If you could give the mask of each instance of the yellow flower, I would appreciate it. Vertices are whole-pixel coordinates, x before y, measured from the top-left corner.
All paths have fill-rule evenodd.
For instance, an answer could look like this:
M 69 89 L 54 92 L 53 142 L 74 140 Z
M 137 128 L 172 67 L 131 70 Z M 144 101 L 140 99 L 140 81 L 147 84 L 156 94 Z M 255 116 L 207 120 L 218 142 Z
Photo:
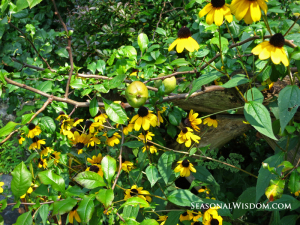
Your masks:
M 152 143 L 148 142 L 147 141 L 147 145 L 142 148 L 143 152 L 147 151 L 146 150 L 150 151 L 151 154 L 156 153 L 157 153 L 157 149 Z
M 166 107 L 162 107 L 162 110 L 160 110 L 157 112 L 158 116 L 158 121 L 157 122 L 158 124 L 156 125 L 160 126 L 160 123 L 163 123 L 163 119 L 161 115 L 163 113 L 166 111 Z
M 269 90 L 273 87 L 274 83 L 273 80 L 272 82 L 270 78 L 267 79 L 267 80 L 261 83 L 261 85 L 265 86 L 265 85 L 269 86 L 261 91 L 264 91 Z
M 168 217 L 169 216 L 164 216 L 166 215 L 162 216 L 159 216 L 159 219 L 156 221 L 162 221 L 164 222 L 160 223 L 160 225 L 164 225 Z M 177 225 L 178 225 L 178 224 L 177 223 Z
M 28 126 L 29 130 L 28 134 L 28 138 L 35 138 L 33 137 L 37 136 L 42 132 L 39 126 L 32 123 L 31 122 Z
M 106 118 L 108 118 L 108 117 L 105 113 L 101 113 L 100 110 L 94 119 L 95 122 L 99 122 L 103 124 L 106 122 Z
M 134 127 L 134 124 L 130 124 L 129 122 L 128 126 L 124 127 L 123 126 L 123 131 L 124 135 L 128 135 L 129 132 L 133 132 L 132 131 Z
M 152 111 L 149 111 L 146 107 L 142 106 L 141 106 L 138 111 L 138 114 L 133 117 L 130 122 L 130 123 L 134 123 L 134 129 L 137 131 L 139 131 L 141 127 L 145 130 L 149 130 L 150 126 L 156 127 L 157 123 L 157 116 L 153 114 L 152 115 Z
M 129 161 L 126 161 L 122 163 L 122 169 L 126 172 L 128 172 L 135 168 L 133 163 Z
M 60 157 L 60 154 L 62 153 L 55 151 L 50 154 L 50 159 L 54 159 L 53 158 L 55 159 L 54 162 L 56 166 L 59 161 Z
M 41 145 L 45 144 L 45 142 L 46 144 L 45 139 L 41 139 L 41 140 L 37 137 L 35 137 L 32 139 L 33 143 L 29 146 L 29 150 L 34 149 L 41 149 Z
M 87 161 L 92 164 L 100 164 L 102 160 L 102 158 L 103 158 L 101 153 L 100 152 L 97 156 L 93 155 L 95 156 L 92 156 L 92 160 L 91 158 L 87 158 Z
M 78 154 L 81 154 L 83 151 L 82 150 L 84 146 L 84 145 L 88 144 L 91 138 L 91 134 L 88 135 L 83 133 L 81 134 L 80 135 L 78 131 L 75 131 L 74 134 L 74 138 L 75 139 L 71 140 L 73 146 L 75 146 L 78 152 Z
M 195 211 L 190 211 L 192 218 L 192 219 L 194 222 L 198 221 L 198 219 L 202 217 L 202 213 L 194 210 Z
M 188 220 L 188 221 L 192 219 L 192 215 L 190 211 L 186 211 L 188 212 L 183 212 L 185 213 L 181 214 L 179 219 L 181 222 L 187 220 Z
M 212 126 L 213 124 L 213 127 L 217 128 L 218 124 L 217 119 L 216 121 L 216 117 L 217 116 L 213 115 L 212 116 L 205 118 L 203 122 L 204 126 L 206 123 L 208 126 Z
M 42 168 L 46 169 L 47 167 L 47 160 L 42 158 L 42 157 L 38 159 L 38 168 Z
M 244 18 L 245 23 L 247 24 L 251 24 L 260 20 L 261 18 L 261 11 L 262 9 L 266 15 L 267 13 L 268 8 L 266 3 L 264 3 L 268 0 L 233 0 L 230 6 L 231 10 L 231 11 L 235 16 L 237 20 L 240 20 Z
M 224 18 L 230 23 L 232 22 L 233 18 L 230 8 L 226 6 L 225 1 L 226 0 L 211 0 L 211 3 L 209 3 L 199 12 L 199 16 L 200 18 L 206 15 L 207 14 L 206 18 L 206 22 L 209 26 L 210 25 L 214 22 L 215 22 L 215 25 L 220 26 L 222 25 Z
M 20 135 L 17 136 L 19 144 L 22 145 L 23 141 L 25 141 L 25 138 Z
M 152 140 L 152 137 L 155 136 L 152 132 L 148 131 L 147 130 L 145 135 L 144 136 L 141 132 L 140 135 L 138 137 L 144 141 L 142 142 L 146 142 L 148 140 Z
M 52 148 L 48 147 L 44 146 L 46 145 L 41 145 L 42 152 L 41 150 L 40 154 L 41 156 L 44 155 L 44 156 L 48 156 L 48 153 L 50 153 L 54 151 Z
M 90 135 L 91 133 L 95 133 L 96 129 L 95 128 L 103 129 L 102 123 L 100 122 L 93 122 L 88 120 L 85 122 L 86 128 L 86 129 L 90 129 L 89 130 Z
M 131 74 L 129 75 L 131 76 L 135 76 L 138 78 L 140 77 L 137 75 L 139 75 L 139 71 L 137 69 L 133 69 Z M 142 73 L 140 76 L 142 78 L 144 78 L 144 76 Z
M 285 41 L 284 36 L 280 33 L 278 33 L 273 35 L 270 39 L 270 41 L 265 41 L 256 46 L 251 52 L 255 55 L 259 55 L 259 60 L 263 60 L 267 59 L 271 57 L 272 62 L 275 64 L 280 64 L 281 61 L 285 66 L 289 66 L 289 61 L 283 47 L 285 43 Z
M 115 144 L 119 144 L 120 142 L 121 137 L 116 131 L 114 134 L 109 137 L 108 137 L 107 133 L 105 133 L 102 135 L 107 137 L 107 139 L 105 143 L 109 146 L 113 147 Z
M 77 116 L 75 119 L 74 117 L 74 122 L 72 126 L 75 127 L 80 123 L 84 121 L 84 119 L 79 119 Z
M 34 185 L 32 182 L 31 185 L 28 189 L 26 193 L 23 195 L 19 197 L 21 198 L 25 198 L 26 194 L 31 194 L 33 192 L 33 188 L 32 188 Z
M 68 114 L 67 116 L 62 110 L 61 112 L 60 110 L 59 115 L 56 119 L 56 120 L 60 121 L 68 118 Z
M 192 127 L 195 131 L 199 132 L 200 130 L 198 126 L 196 126 L 202 123 L 202 121 L 199 117 L 197 120 L 198 115 L 199 115 L 198 113 L 194 113 L 194 112 L 192 109 L 189 114 L 188 119 L 187 117 L 184 121 L 184 124 L 189 127 Z
M 77 205 L 70 211 L 69 216 L 69 221 L 72 225 L 73 223 L 74 217 L 75 219 L 79 224 L 81 221 L 81 220 L 78 213 L 77 212 L 78 205 Z
M 221 216 L 219 216 L 217 210 L 220 207 L 212 207 L 214 208 L 210 208 L 204 212 L 203 217 L 203 225 L 207 225 L 216 224 L 222 225 L 222 222 L 223 220 Z
M 190 176 L 190 171 L 194 173 L 196 172 L 196 170 L 193 165 L 193 164 L 189 162 L 190 161 L 186 159 L 182 161 L 180 161 L 176 162 L 180 164 L 174 169 L 174 171 L 175 173 L 180 172 L 180 176 L 182 177 L 186 177 Z
M 187 49 L 187 51 L 192 52 L 199 49 L 199 45 L 196 40 L 191 37 L 192 35 L 189 29 L 185 26 L 184 26 L 178 30 L 178 38 L 169 46 L 168 51 L 171 51 L 177 44 L 176 50 L 178 53 L 182 53 L 184 49 Z
M 101 167 L 102 166 L 98 164 L 94 164 L 92 165 L 86 169 L 86 171 L 90 171 L 94 172 L 98 174 L 102 177 L 103 177 L 103 172 Z
M 68 136 L 69 131 L 73 128 L 74 120 L 69 118 L 65 119 L 61 122 L 61 128 L 60 133 L 66 136 Z
M 297 198 L 299 196 L 300 192 L 300 190 L 294 193 L 294 194 Z M 1 194 L 1 190 L 0 192 Z M 0 186 L 1 186 L 1 185 L 0 184 Z
M 149 202 L 153 201 L 152 200 L 150 196 L 144 196 L 146 193 L 146 195 L 150 195 L 151 194 L 147 191 L 142 189 L 144 188 L 142 187 L 137 187 L 137 185 L 134 185 L 130 188 L 132 189 L 128 189 L 125 191 L 125 195 L 124 199 L 126 200 L 132 197 L 136 196 L 140 198 Z
M 4 182 L 0 182 L 0 193 L 3 193 L 3 188 L 2 187 L 4 184 Z
M 87 146 L 89 147 L 90 145 L 93 146 L 96 144 L 100 144 L 101 142 L 99 138 L 95 136 L 98 134 L 98 132 L 94 134 L 94 136 L 92 136 Z
M 199 143 L 200 137 L 192 133 L 194 131 L 191 128 L 187 127 L 186 127 L 182 129 L 176 140 L 179 144 L 185 143 L 186 148 L 191 146 L 191 140 L 196 141 L 194 142 Z
M 199 193 L 206 192 L 204 193 L 208 194 L 210 193 L 210 189 L 209 189 L 205 186 L 198 190 Z

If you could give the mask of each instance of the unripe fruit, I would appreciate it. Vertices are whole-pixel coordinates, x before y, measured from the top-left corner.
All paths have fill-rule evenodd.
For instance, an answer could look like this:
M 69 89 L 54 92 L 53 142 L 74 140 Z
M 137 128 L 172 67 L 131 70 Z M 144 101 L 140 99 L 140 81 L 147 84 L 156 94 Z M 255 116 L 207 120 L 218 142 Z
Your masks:
M 158 88 L 162 85 L 160 84 L 164 84 L 165 88 L 165 90 L 164 94 L 169 94 L 175 90 L 176 86 L 176 80 L 175 76 L 174 76 L 167 78 L 162 81 L 163 80 L 155 80 L 155 87 Z M 160 74 L 156 77 L 161 77 L 166 76 L 163 72 L 162 74 Z
M 148 98 L 148 90 L 145 84 L 139 81 L 134 81 L 126 88 L 125 95 L 128 102 L 131 106 L 135 108 L 140 108 L 138 107 L 143 106 Z

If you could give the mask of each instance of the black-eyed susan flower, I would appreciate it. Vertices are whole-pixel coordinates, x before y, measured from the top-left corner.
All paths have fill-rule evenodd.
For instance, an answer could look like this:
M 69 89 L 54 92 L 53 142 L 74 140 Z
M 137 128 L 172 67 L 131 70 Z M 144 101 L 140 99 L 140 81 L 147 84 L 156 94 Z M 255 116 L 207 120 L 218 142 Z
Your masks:
M 126 172 L 130 172 L 131 170 L 135 168 L 133 163 L 129 161 L 124 161 L 122 164 L 122 169 Z
M 146 150 L 150 152 L 151 154 L 156 153 L 157 153 L 157 149 L 152 143 L 148 142 L 147 141 L 146 147 L 145 145 L 142 149 L 144 153 Z
M 280 64 L 281 61 L 285 66 L 289 66 L 289 61 L 283 47 L 285 43 L 285 41 L 284 36 L 280 33 L 275 33 L 270 39 L 270 41 L 265 41 L 256 46 L 251 52 L 255 55 L 259 55 L 259 60 L 263 60 L 267 59 L 271 57 L 272 62 L 275 64 Z
M 151 194 L 147 191 L 142 189 L 144 188 L 143 187 L 139 187 L 136 185 L 134 185 L 130 188 L 132 189 L 128 189 L 125 191 L 125 195 L 124 199 L 126 200 L 132 197 L 136 196 L 140 198 L 149 202 L 153 201 L 152 200 L 150 196 L 143 196 L 145 195 L 149 195 Z
M 74 120 L 70 118 L 68 118 L 61 121 L 61 128 L 60 133 L 66 136 L 68 136 L 69 131 L 73 128 Z
M 102 160 L 102 158 L 103 158 L 101 153 L 100 152 L 97 156 L 93 155 L 95 156 L 92 156 L 92 158 L 87 158 L 87 161 L 92 164 L 100 164 Z
M 210 189 L 205 186 L 203 186 L 197 191 L 200 193 L 204 193 L 209 194 L 210 193 Z
M 67 116 L 62 110 L 61 112 L 60 110 L 59 115 L 56 119 L 56 120 L 60 121 L 68 118 L 68 114 Z
M 192 127 L 195 131 L 199 132 L 200 130 L 198 126 L 196 126 L 202 123 L 202 119 L 198 118 L 197 118 L 199 114 L 198 113 L 194 113 L 194 112 L 195 111 L 191 110 L 188 117 L 184 120 L 184 124 L 189 127 Z
M 196 171 L 196 170 L 193 165 L 193 164 L 189 162 L 190 161 L 186 159 L 182 161 L 178 161 L 177 163 L 179 164 L 174 170 L 175 173 L 180 172 L 180 176 L 182 177 L 186 177 L 190 176 L 190 172 L 191 172 L 195 173 Z
M 96 116 L 95 115 L 94 121 L 97 122 L 101 122 L 103 124 L 107 121 L 105 120 L 109 117 L 104 113 L 100 113 L 102 112 L 100 110 Z
M 151 132 L 149 131 L 145 131 L 145 136 L 143 133 L 139 133 L 141 134 L 137 137 L 144 141 L 145 142 L 148 140 L 152 140 L 152 137 L 156 136 Z
M 136 76 L 138 79 L 139 77 L 139 74 L 142 79 L 143 77 L 144 79 L 144 74 L 140 74 L 138 73 L 140 73 L 137 69 L 133 69 L 132 74 L 131 72 L 130 76 Z
M 179 144 L 185 143 L 186 148 L 191 146 L 191 142 L 192 140 L 196 142 L 197 143 L 199 143 L 200 137 L 192 133 L 194 131 L 191 128 L 187 127 L 186 127 L 182 129 L 176 140 Z
M 98 129 L 102 130 L 103 128 L 102 123 L 100 122 L 94 122 L 87 120 L 85 124 L 86 124 L 86 129 L 90 129 L 89 130 L 90 135 L 91 133 L 95 133 Z
M 94 134 L 91 138 L 87 146 L 89 147 L 91 144 L 91 146 L 95 146 L 95 144 L 100 144 L 101 143 L 100 139 L 96 136 L 98 133 L 98 132 Z
M 158 124 L 156 125 L 160 126 L 160 123 L 163 123 L 163 117 L 160 115 L 166 111 L 166 107 L 162 107 L 162 110 L 160 110 L 157 112 L 158 118 Z
M 156 127 L 157 125 L 157 116 L 153 114 L 152 115 L 152 111 L 149 111 L 147 107 L 141 106 L 138 111 L 138 114 L 133 117 L 130 122 L 130 123 L 134 123 L 134 129 L 137 131 L 139 131 L 141 127 L 145 130 L 149 130 L 150 126 Z
M 208 117 L 203 120 L 203 124 L 205 125 L 206 123 L 208 126 L 212 126 L 216 128 L 217 128 L 218 124 L 218 122 L 216 118 L 216 115 L 211 115 L 213 116 Z
M 103 177 L 103 173 L 101 165 L 97 164 L 94 164 L 92 165 L 86 169 L 86 171 L 90 171 L 94 172 L 98 174 L 102 177 Z
M 46 169 L 47 167 L 47 160 L 42 158 L 42 157 L 38 159 L 38 168 L 42 168 Z
M 17 138 L 20 145 L 22 145 L 22 144 L 25 140 L 25 139 L 22 135 L 18 135 Z
M 34 137 L 32 140 L 33 143 L 29 146 L 29 150 L 34 149 L 41 149 L 41 145 L 45 144 L 45 142 L 46 144 L 45 139 L 39 139 L 38 137 Z
M 215 25 L 220 26 L 222 25 L 224 18 L 230 23 L 232 22 L 233 18 L 230 8 L 225 4 L 225 0 L 211 0 L 211 3 L 209 3 L 199 12 L 199 16 L 200 18 L 206 15 L 207 14 L 206 18 L 206 22 L 209 26 L 210 25 L 214 22 L 215 22 Z
M 71 140 L 72 145 L 76 147 L 77 151 L 78 151 L 77 154 L 82 154 L 83 150 L 82 150 L 86 144 L 88 144 L 91 138 L 91 134 L 87 134 L 89 135 L 83 133 L 81 134 L 80 135 L 78 131 L 75 131 L 74 134 L 74 139 Z
M 51 159 L 54 159 L 54 164 L 57 165 L 58 161 L 59 163 L 60 155 L 62 153 L 55 151 L 51 153 L 50 156 Z
M 84 121 L 84 119 L 80 119 L 77 117 L 75 118 L 74 118 L 73 122 L 74 122 L 72 126 L 75 127 Z
M 74 139 L 74 132 L 78 130 L 77 129 L 76 127 L 72 127 L 71 129 L 65 132 L 65 135 L 70 139 Z
M 3 193 L 3 188 L 2 187 L 4 184 L 4 182 L 0 182 L 0 193 Z
M 77 211 L 78 205 L 76 205 L 76 207 L 75 205 L 71 211 L 70 210 L 69 217 L 69 221 L 72 225 L 74 221 L 74 217 L 75 219 L 79 224 L 81 221 L 80 217 Z
M 45 145 L 41 145 L 41 149 L 42 151 L 40 153 L 41 157 L 43 155 L 44 156 L 48 156 L 48 154 L 53 152 L 54 150 L 50 147 L 46 147 Z
M 129 132 L 133 132 L 132 131 L 134 127 L 134 124 L 130 124 L 129 122 L 128 126 L 123 127 L 123 131 L 124 135 L 128 135 Z
M 28 126 L 29 130 L 28 134 L 28 138 L 35 138 L 33 137 L 37 136 L 42 132 L 39 126 L 34 124 L 35 123 L 30 123 Z
M 178 53 L 182 53 L 184 49 L 187 49 L 187 51 L 192 52 L 199 49 L 199 45 L 196 40 L 191 37 L 192 35 L 189 29 L 185 26 L 184 26 L 178 30 L 178 38 L 169 46 L 168 51 L 171 51 L 177 44 L 176 50 Z
M 194 210 L 193 211 L 189 211 L 191 214 L 193 222 L 194 221 L 198 221 L 198 219 L 202 217 L 202 213 L 198 211 Z
M 109 146 L 113 147 L 115 144 L 119 144 L 120 142 L 121 136 L 117 133 L 119 132 L 115 132 L 115 133 L 109 136 L 108 137 L 107 133 L 105 133 L 102 135 L 107 137 L 105 138 L 107 138 L 105 143 Z
M 267 0 L 233 0 L 230 6 L 231 10 L 231 11 L 235 16 L 237 20 L 240 20 L 244 18 L 245 23 L 250 24 L 251 24 L 260 20 L 261 18 L 261 11 L 262 9 L 266 15 L 268 10 L 267 3 L 266 5 Z
M 203 213 L 203 225 L 207 225 L 216 224 L 222 225 L 223 218 L 220 216 L 218 214 L 217 209 L 220 207 L 214 207 L 210 208 Z
M 181 214 L 179 219 L 181 222 L 187 220 L 188 220 L 188 221 L 192 219 L 192 216 L 190 211 L 186 211 L 188 212 L 183 212 L 185 213 Z

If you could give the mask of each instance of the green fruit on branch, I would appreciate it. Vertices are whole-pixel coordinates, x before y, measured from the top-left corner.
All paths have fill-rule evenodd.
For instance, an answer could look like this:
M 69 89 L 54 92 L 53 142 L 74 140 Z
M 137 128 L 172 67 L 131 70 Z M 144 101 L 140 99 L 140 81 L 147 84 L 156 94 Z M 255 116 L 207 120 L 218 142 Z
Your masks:
M 176 86 L 176 80 L 175 76 L 173 76 L 168 78 L 167 78 L 162 81 L 163 80 L 155 80 L 155 87 L 158 88 L 162 85 L 160 84 L 164 84 L 165 88 L 164 94 L 169 94 L 175 90 Z M 160 74 L 156 77 L 161 77 L 166 76 L 163 72 L 162 74 Z
M 146 101 L 148 98 L 148 90 L 145 84 L 139 81 L 134 81 L 126 88 L 125 95 L 128 102 L 132 107 L 137 108 L 144 105 Z

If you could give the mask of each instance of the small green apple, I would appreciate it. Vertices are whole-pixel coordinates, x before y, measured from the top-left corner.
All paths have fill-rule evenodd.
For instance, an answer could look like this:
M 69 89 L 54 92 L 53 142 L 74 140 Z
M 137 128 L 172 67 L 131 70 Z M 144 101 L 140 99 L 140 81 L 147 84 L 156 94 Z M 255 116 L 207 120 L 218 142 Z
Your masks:
M 135 108 L 140 108 L 138 107 L 143 106 L 148 98 L 148 90 L 145 84 L 139 81 L 134 81 L 126 88 L 125 95 L 128 102 L 131 106 Z
M 169 94 L 175 90 L 176 86 L 176 80 L 175 76 L 174 76 L 167 78 L 162 81 L 163 80 L 155 80 L 155 87 L 158 88 L 160 87 L 162 83 L 163 83 L 165 87 L 165 91 L 164 94 Z M 160 74 L 156 77 L 161 77 L 166 76 L 163 72 L 162 74 Z

